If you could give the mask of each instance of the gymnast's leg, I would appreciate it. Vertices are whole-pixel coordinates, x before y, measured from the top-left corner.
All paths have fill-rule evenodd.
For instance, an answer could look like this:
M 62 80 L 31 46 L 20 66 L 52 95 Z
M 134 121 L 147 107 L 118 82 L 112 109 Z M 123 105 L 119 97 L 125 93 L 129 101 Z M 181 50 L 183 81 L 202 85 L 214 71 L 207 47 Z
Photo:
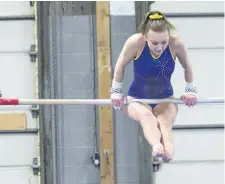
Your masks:
M 161 137 L 161 134 L 158 128 L 158 124 L 157 120 L 152 111 L 152 108 L 148 105 L 143 104 L 138 102 L 130 102 L 124 109 L 125 111 L 131 119 L 132 119 L 139 122 L 143 129 L 143 132 L 145 137 L 148 142 L 152 147 L 153 153 L 152 151 L 153 156 L 162 156 L 164 151 L 164 148 L 160 141 Z
M 164 146 L 164 155 L 163 160 L 166 162 L 170 162 L 168 161 L 172 160 L 174 151 L 173 141 L 172 130 L 173 124 L 177 115 L 178 109 L 178 108 L 177 104 L 169 103 L 160 103 L 162 104 L 158 104 L 153 110 L 153 112 L 159 123 L 160 130 L 162 135 L 162 142 Z

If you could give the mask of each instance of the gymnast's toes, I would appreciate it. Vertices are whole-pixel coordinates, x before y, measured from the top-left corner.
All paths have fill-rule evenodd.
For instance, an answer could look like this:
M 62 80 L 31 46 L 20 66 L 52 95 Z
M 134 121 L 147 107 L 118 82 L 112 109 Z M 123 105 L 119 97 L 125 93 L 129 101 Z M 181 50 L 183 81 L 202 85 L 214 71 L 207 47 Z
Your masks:
M 155 157 L 162 157 L 164 153 L 164 148 L 162 144 L 160 143 L 153 146 L 152 156 Z

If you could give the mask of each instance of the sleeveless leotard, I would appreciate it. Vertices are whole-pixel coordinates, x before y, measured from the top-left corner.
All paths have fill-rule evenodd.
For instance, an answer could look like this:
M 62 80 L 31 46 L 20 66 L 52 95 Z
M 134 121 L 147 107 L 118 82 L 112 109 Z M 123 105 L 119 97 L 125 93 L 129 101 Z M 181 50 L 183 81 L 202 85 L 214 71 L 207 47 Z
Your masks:
M 173 88 L 171 84 L 171 77 L 174 71 L 175 65 L 175 60 L 172 53 L 169 44 L 167 47 L 160 56 L 161 57 L 156 58 L 152 55 L 148 46 L 147 41 L 140 56 L 138 58 L 134 58 L 133 64 L 134 70 L 134 78 L 132 82 L 128 91 L 128 96 L 130 96 L 139 99 L 163 99 L 169 97 L 173 95 Z M 151 107 L 153 108 L 158 104 L 151 104 Z

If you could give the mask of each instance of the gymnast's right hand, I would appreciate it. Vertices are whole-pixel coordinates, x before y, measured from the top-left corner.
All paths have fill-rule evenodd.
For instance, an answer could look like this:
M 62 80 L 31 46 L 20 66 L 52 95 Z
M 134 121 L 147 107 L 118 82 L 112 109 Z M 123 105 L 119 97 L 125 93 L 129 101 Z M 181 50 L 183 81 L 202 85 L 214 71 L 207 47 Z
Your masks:
M 124 101 L 124 96 L 122 92 L 122 83 L 117 82 L 113 80 L 111 89 L 110 93 L 111 91 L 111 100 L 113 108 L 116 110 L 118 109 L 119 110 L 123 107 Z

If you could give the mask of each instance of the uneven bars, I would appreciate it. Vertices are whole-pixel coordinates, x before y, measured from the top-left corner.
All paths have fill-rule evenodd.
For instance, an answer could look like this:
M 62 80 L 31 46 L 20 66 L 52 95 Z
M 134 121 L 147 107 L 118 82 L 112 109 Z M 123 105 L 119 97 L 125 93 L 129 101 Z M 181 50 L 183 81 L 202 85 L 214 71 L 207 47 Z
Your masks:
M 67 105 L 65 104 L 74 105 L 111 105 L 111 99 L 27 99 L 7 98 L 0 98 L 0 106 L 9 105 Z M 124 105 L 125 104 L 136 101 L 145 103 L 150 104 L 154 104 L 168 102 L 179 104 L 184 104 L 184 102 L 178 98 L 172 98 L 174 99 L 169 98 L 171 99 L 128 99 L 124 101 Z M 211 104 L 209 103 L 218 104 L 224 104 L 224 98 L 220 97 L 214 97 L 212 98 L 205 98 L 199 99 L 197 100 L 197 104 Z

